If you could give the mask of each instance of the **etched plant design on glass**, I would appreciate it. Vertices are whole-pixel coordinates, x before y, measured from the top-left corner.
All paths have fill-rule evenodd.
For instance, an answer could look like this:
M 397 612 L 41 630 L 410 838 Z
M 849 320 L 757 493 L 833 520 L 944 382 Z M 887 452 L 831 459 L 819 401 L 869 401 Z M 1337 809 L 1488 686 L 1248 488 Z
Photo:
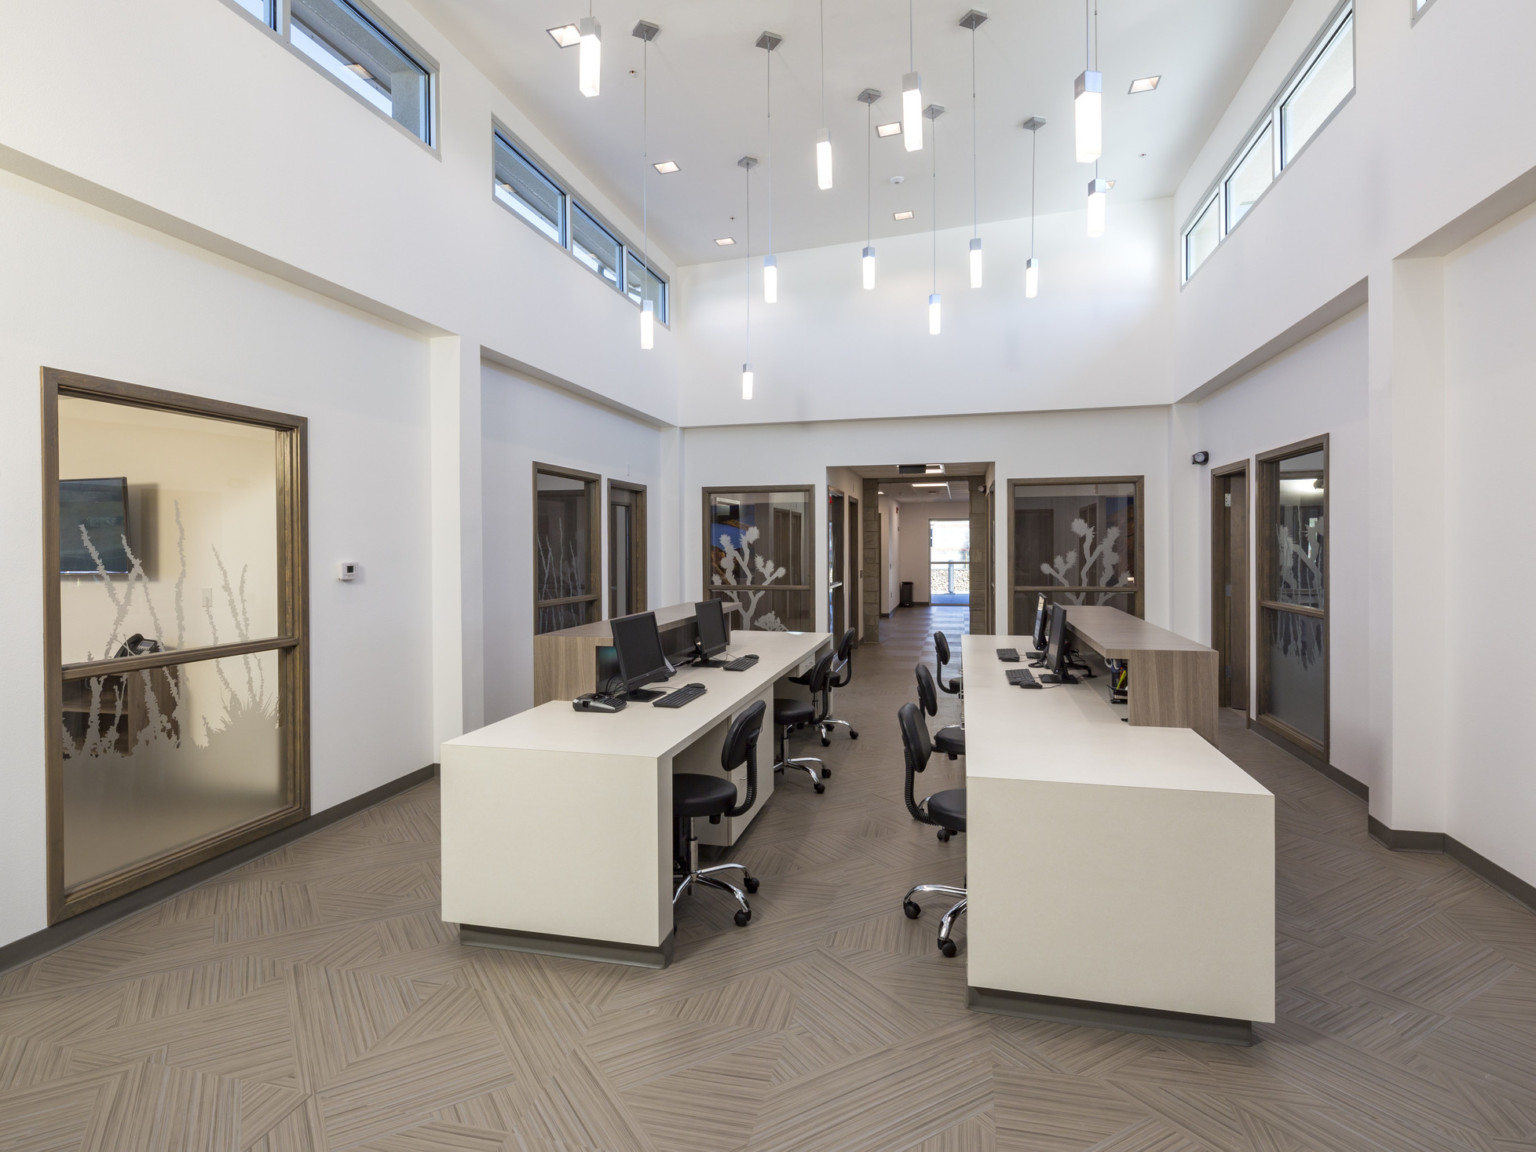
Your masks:
M 1075 548 L 1055 557 L 1053 563 L 1041 563 L 1040 570 L 1052 580 L 1063 587 L 1111 587 L 1121 583 L 1123 574 L 1116 568 L 1122 558 L 1114 548 L 1120 537 L 1120 528 L 1114 525 L 1108 529 L 1099 543 L 1095 545 L 1096 530 L 1081 518 L 1075 518 L 1070 525 L 1071 532 L 1081 540 L 1082 565 L 1078 570 L 1079 549 Z M 1059 599 L 1075 604 L 1084 604 L 1087 593 L 1079 591 L 1062 594 Z M 1099 569 L 1099 579 L 1095 580 L 1093 574 L 1096 565 Z
M 1283 522 L 1275 526 L 1279 580 L 1276 599 L 1282 603 L 1321 608 L 1323 577 L 1324 517 L 1318 515 L 1294 526 Z M 1275 616 L 1275 641 L 1283 656 L 1298 660 L 1304 670 L 1321 660 L 1322 628 L 1315 619 L 1291 612 L 1277 612 Z M 1299 542 L 1295 534 L 1298 529 L 1302 535 Z
M 555 600 L 584 595 L 587 591 L 585 562 L 577 540 L 567 538 L 564 518 L 556 518 L 553 536 L 538 536 L 539 579 L 537 597 L 540 601 Z M 585 604 L 564 604 L 540 608 L 539 632 L 552 631 L 585 623 Z
M 712 574 L 712 583 L 727 596 L 725 610 L 740 613 L 743 628 L 788 631 L 773 610 L 758 614 L 759 606 L 770 585 L 784 576 L 786 569 L 766 556 L 753 556 L 753 546 L 760 537 L 759 528 L 752 526 L 736 534 L 741 542 L 739 548 L 733 541 L 731 533 L 722 531 L 715 542 L 723 554 L 718 566 L 719 571 Z

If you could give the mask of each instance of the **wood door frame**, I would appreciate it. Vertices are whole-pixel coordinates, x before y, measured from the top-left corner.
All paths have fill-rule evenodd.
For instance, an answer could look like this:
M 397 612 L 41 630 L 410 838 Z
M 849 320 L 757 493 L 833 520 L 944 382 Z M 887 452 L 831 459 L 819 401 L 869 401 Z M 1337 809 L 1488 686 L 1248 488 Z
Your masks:
M 1253 625 L 1255 664 L 1253 722 L 1263 725 L 1267 730 L 1326 765 L 1331 764 L 1331 662 L 1332 652 L 1331 623 L 1331 516 L 1330 437 L 1328 432 L 1255 455 L 1256 474 L 1252 488 L 1253 530 L 1257 542 L 1254 559 L 1256 610 Z M 1270 506 L 1271 484 L 1277 494 L 1279 460 L 1314 451 L 1322 451 L 1324 488 L 1323 513 L 1325 528 L 1323 570 L 1323 609 L 1280 604 L 1269 595 L 1276 568 L 1272 526 L 1264 522 Z M 1263 635 L 1263 611 L 1278 611 L 1320 619 L 1323 627 L 1323 739 L 1321 743 L 1264 711 L 1270 686 L 1267 659 L 1260 657 L 1259 642 Z
M 1244 710 L 1246 716 L 1251 716 L 1255 699 L 1253 669 L 1253 638 L 1254 632 L 1251 541 L 1253 496 L 1249 460 L 1245 458 L 1236 462 L 1211 469 L 1211 598 L 1212 644 L 1228 663 L 1232 665 L 1228 621 L 1223 611 L 1226 594 L 1218 597 L 1217 590 L 1224 587 L 1230 555 L 1230 538 L 1228 508 L 1224 500 L 1226 485 L 1234 475 L 1244 477 L 1246 498 L 1244 524 L 1250 538 L 1244 540 L 1244 561 L 1240 593 L 1245 601 L 1247 632 L 1244 646 L 1246 695 Z M 1225 677 L 1219 681 L 1219 698 L 1224 695 L 1230 707 L 1231 684 Z M 1224 637 L 1228 640 L 1226 647 L 1216 641 Z M 1235 579 L 1230 582 L 1236 590 L 1240 582 Z
M 46 367 L 41 369 L 44 627 L 46 840 L 47 914 L 51 925 L 305 819 L 310 813 L 310 718 L 308 646 L 307 418 Z M 130 659 L 63 664 L 58 516 L 59 456 L 58 399 L 63 396 L 248 424 L 276 431 L 278 636 L 260 641 L 156 653 Z M 168 667 L 263 651 L 278 652 L 280 714 L 291 720 L 282 742 L 288 803 L 266 816 L 90 882 L 71 892 L 65 891 L 61 713 L 63 680 L 89 678 L 91 672 L 109 664 L 112 672 Z
M 601 619 L 605 598 L 606 572 L 603 567 L 602 541 L 604 513 L 601 475 L 578 469 L 533 461 L 531 468 L 532 553 L 531 560 L 532 584 L 531 588 L 533 635 L 539 635 L 539 612 L 541 608 L 561 606 L 574 603 L 594 603 L 595 619 Z M 588 485 L 588 585 L 594 589 L 592 594 L 541 601 L 539 597 L 538 503 L 539 499 L 538 478 L 540 473 L 583 481 Z
M 863 552 L 863 539 L 861 522 L 863 505 L 861 497 L 850 493 L 846 497 L 845 509 L 847 545 L 845 549 L 845 616 L 848 620 L 848 626 L 855 631 L 854 646 L 860 642 L 863 625 L 862 598 Z M 849 567 L 853 571 L 849 579 Z
M 833 556 L 828 555 L 825 567 L 828 574 L 828 593 L 827 604 L 829 615 L 827 622 L 827 631 L 833 638 L 834 646 L 840 638 L 840 631 L 834 625 L 833 591 L 832 584 L 836 581 L 838 585 L 837 593 L 842 602 L 843 631 L 847 628 L 848 605 L 848 495 L 840 489 L 828 484 L 826 488 L 827 500 L 827 541 L 829 550 L 841 551 L 842 571 L 834 574 Z M 839 529 L 835 539 L 832 530 L 832 505 L 834 500 L 842 501 Z
M 1014 612 L 1019 591 L 1056 593 L 1095 589 L 1080 589 L 1073 587 L 1019 586 L 1014 566 L 1016 558 L 1014 491 L 1015 485 L 1052 485 L 1130 483 L 1135 485 L 1136 517 L 1135 533 L 1136 569 L 1132 574 L 1136 582 L 1133 598 L 1136 617 L 1145 619 L 1145 583 L 1142 570 L 1145 556 L 1145 477 L 1141 475 L 1128 476 L 1069 477 L 1065 478 L 1011 478 L 1006 481 L 1005 497 L 1006 503 L 1008 563 L 1008 635 L 1019 635 Z
M 609 544 L 609 567 L 611 575 L 613 541 L 612 520 L 614 504 L 610 495 L 615 489 L 639 495 L 634 505 L 634 521 L 632 525 L 632 542 L 638 544 L 638 555 L 635 570 L 631 575 L 634 598 L 640 612 L 648 610 L 648 565 L 649 561 L 648 520 L 648 489 L 646 485 L 628 481 L 608 478 L 604 504 L 607 517 L 607 529 Z M 608 618 L 615 615 L 612 592 L 612 581 L 608 579 L 605 594 Z

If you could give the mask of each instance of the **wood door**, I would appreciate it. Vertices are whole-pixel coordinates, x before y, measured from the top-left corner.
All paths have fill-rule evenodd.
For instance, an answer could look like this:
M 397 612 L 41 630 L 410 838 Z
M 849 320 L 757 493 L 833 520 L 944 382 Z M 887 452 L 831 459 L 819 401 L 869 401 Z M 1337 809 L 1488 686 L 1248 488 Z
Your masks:
M 1220 657 L 1219 705 L 1248 711 L 1250 702 L 1250 584 L 1247 462 L 1213 473 L 1212 526 L 1212 570 L 1213 644 Z

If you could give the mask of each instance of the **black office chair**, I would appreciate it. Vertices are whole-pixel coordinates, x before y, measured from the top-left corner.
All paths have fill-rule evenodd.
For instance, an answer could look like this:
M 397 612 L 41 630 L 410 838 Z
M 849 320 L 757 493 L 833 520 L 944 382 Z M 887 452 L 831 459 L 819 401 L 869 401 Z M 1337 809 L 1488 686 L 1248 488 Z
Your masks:
M 915 800 L 915 775 L 925 770 L 932 752 L 926 725 L 917 706 L 908 702 L 900 707 L 898 717 L 905 757 L 905 804 L 915 819 L 939 826 L 938 839 L 945 841 L 966 830 L 966 797 L 964 788 L 946 790 L 928 796 L 921 803 Z M 950 937 L 955 922 L 967 909 L 967 890 L 963 887 L 934 884 L 920 884 L 911 888 L 903 899 L 903 911 L 909 919 L 918 919 L 922 910 L 912 897 L 930 892 L 959 899 L 942 917 L 937 940 L 939 949 L 947 957 L 955 956 L 958 948 Z
M 823 716 L 817 722 L 823 747 L 829 746 L 831 732 L 834 727 L 841 726 L 847 728 L 851 739 L 858 739 L 858 733 L 848 721 L 836 718 L 831 713 L 834 690 L 846 686 L 851 680 L 851 653 L 856 637 L 856 631 L 848 628 L 843 635 L 836 651 L 830 675 L 826 682 L 822 698 L 818 703 L 818 710 Z M 787 678 L 792 682 L 808 686 L 815 671 L 814 669 L 802 676 L 794 676 Z
M 942 630 L 933 633 L 936 652 L 936 676 L 938 687 L 948 694 L 962 694 L 963 676 L 958 676 L 946 683 L 944 673 L 945 668 L 951 660 L 951 653 L 947 638 Z
M 674 907 L 683 894 L 699 884 L 732 893 L 739 905 L 734 922 L 744 927 L 752 917 L 746 894 L 758 891 L 760 881 L 750 876 L 744 864 L 727 863 L 700 869 L 697 860 L 697 842 L 693 834 L 693 819 L 701 816 L 718 825 L 722 817 L 736 817 L 748 812 L 756 801 L 757 783 L 756 747 L 767 706 L 759 699 L 738 715 L 729 727 L 721 753 L 721 767 L 728 773 L 745 763 L 747 770 L 745 799 L 737 805 L 737 789 L 729 779 L 705 774 L 677 773 L 672 778 L 675 831 L 674 854 Z M 719 878 L 719 873 L 741 869 L 746 892 Z
M 930 737 L 933 746 L 953 760 L 965 753 L 965 737 L 964 726 L 951 724 L 940 729 Z M 937 697 L 932 677 L 925 666 L 919 664 L 915 667 L 919 701 L 923 712 L 930 716 L 937 716 Z
M 811 696 L 810 700 L 774 698 L 774 720 L 776 735 L 776 754 L 774 772 L 782 772 L 790 766 L 807 771 L 814 783 L 816 793 L 825 792 L 823 780 L 831 777 L 831 771 L 820 758 L 812 757 L 789 758 L 787 754 L 787 740 L 790 733 L 795 729 L 822 722 L 827 719 L 827 686 L 835 653 L 829 652 L 819 658 L 808 677 L 801 682 L 806 684 Z

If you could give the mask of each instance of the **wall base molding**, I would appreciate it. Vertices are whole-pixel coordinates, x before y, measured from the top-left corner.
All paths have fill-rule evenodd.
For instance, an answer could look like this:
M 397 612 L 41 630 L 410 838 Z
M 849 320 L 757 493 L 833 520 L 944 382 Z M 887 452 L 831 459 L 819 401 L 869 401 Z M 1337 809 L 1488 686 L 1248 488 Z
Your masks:
M 432 764 L 407 774 L 335 806 L 209 860 L 0 947 L 0 973 L 26 964 L 109 926 L 126 917 L 186 891 L 210 879 L 355 814 L 435 777 L 439 766 Z
M 1250 1021 L 1064 998 L 969 986 L 967 990 L 967 1007 L 988 1013 L 1182 1039 L 1245 1046 L 1254 1045 L 1255 1037 Z
M 1392 829 L 1373 816 L 1368 818 L 1368 830 L 1372 838 L 1391 850 L 1442 853 L 1451 857 L 1497 889 L 1536 912 L 1536 886 L 1513 874 L 1447 833 Z

